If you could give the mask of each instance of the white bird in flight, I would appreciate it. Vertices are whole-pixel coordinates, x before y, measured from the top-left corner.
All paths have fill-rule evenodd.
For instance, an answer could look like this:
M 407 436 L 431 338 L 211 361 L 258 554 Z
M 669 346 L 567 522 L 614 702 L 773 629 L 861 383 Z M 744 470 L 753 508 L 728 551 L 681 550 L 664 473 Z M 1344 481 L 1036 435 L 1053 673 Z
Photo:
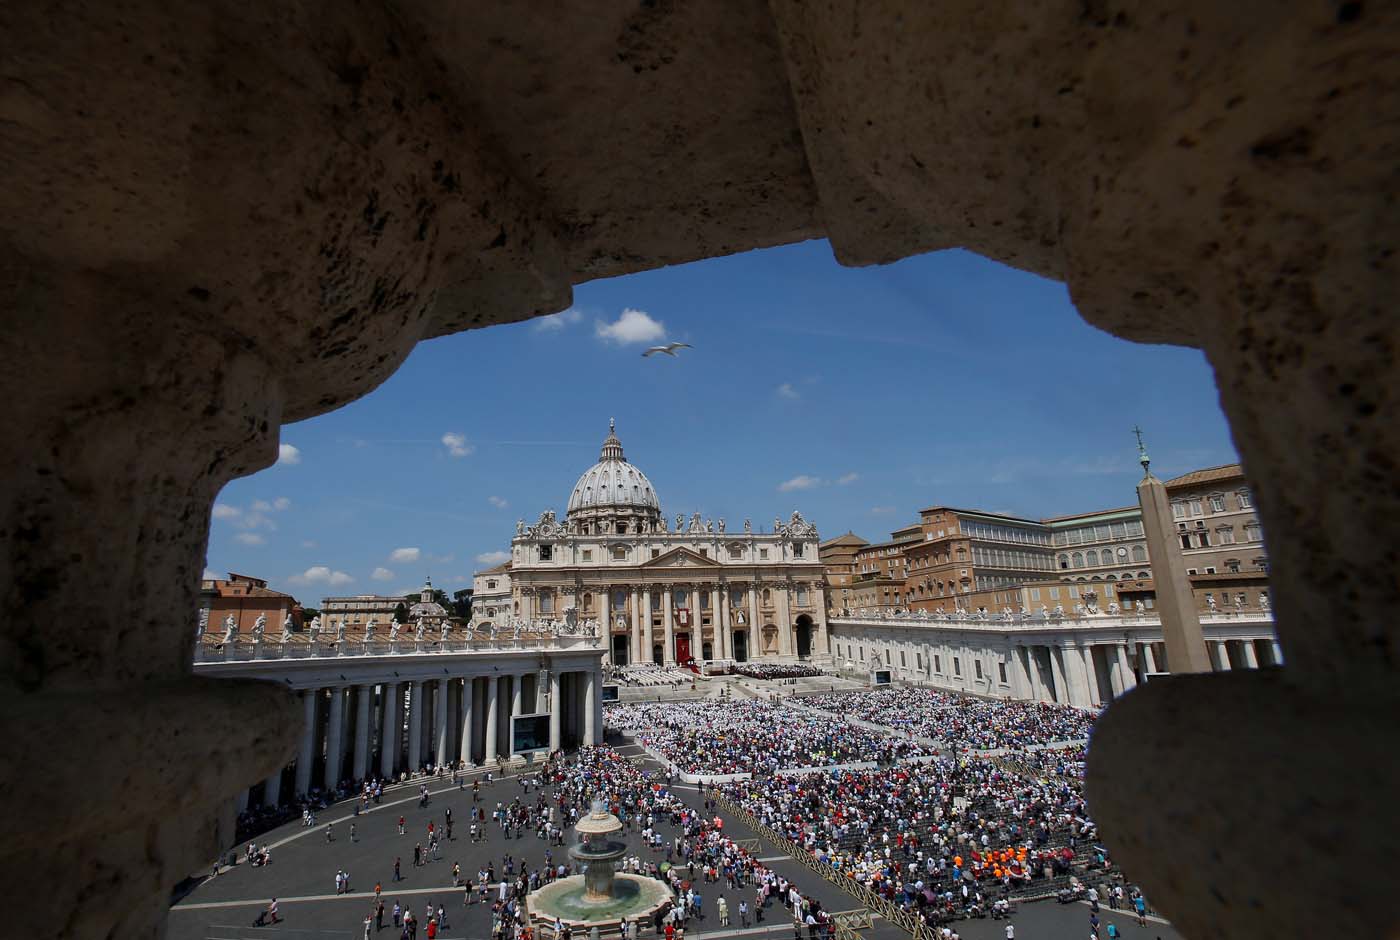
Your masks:
M 676 356 L 676 350 L 680 348 L 693 348 L 690 344 L 678 342 L 672 342 L 667 344 L 655 346 L 649 348 L 641 354 L 644 357 L 649 357 L 658 353 L 663 353 L 673 357 Z

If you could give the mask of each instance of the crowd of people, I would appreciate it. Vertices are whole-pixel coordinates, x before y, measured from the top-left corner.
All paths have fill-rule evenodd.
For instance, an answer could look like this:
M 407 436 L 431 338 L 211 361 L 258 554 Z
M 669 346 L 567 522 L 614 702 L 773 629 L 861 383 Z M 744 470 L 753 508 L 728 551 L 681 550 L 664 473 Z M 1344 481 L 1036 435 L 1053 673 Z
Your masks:
M 934 739 L 955 747 L 977 749 L 1021 748 L 1086 738 L 1100 711 L 1049 703 L 984 699 L 952 692 L 915 688 L 890 686 L 868 691 L 823 694 L 801 698 L 803 705 L 879 724 L 916 736 Z
M 841 719 L 766 701 L 687 702 L 679 703 L 642 703 L 607 706 L 604 721 L 611 728 L 640 730 L 639 742 L 685 773 L 711 775 L 749 774 L 766 775 L 782 769 L 827 766 L 866 761 L 891 762 L 896 759 L 929 754 L 930 750 L 916 742 L 873 731 Z
M 732 673 L 750 678 L 762 680 L 772 680 L 814 677 L 828 674 L 823 670 L 804 663 L 776 663 L 745 662 L 733 664 Z

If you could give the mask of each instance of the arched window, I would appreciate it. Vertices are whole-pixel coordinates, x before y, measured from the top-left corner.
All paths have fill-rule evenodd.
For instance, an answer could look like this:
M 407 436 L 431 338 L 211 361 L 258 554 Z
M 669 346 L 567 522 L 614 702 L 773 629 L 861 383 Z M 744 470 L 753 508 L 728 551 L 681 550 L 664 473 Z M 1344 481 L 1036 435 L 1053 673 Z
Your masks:
M 762 600 L 765 605 L 771 604 L 771 593 L 770 589 L 765 588 L 762 593 Z
M 1080 568 L 1084 567 L 1084 558 L 1083 554 L 1079 552 L 1075 552 L 1072 556 L 1072 564 L 1074 568 Z
M 1109 574 L 1105 577 L 1107 581 L 1117 581 L 1117 575 L 1113 574 Z
M 585 610 L 592 609 L 593 598 L 591 593 L 584 593 L 582 600 L 582 605 Z
M 1151 577 L 1150 572 L 1144 571 L 1138 571 L 1138 579 L 1147 579 Z
M 1060 569 L 1067 569 L 1070 567 L 1069 558 L 1067 554 L 1059 554 L 1058 559 Z
M 1145 547 L 1141 545 L 1135 545 L 1132 550 L 1132 557 L 1134 562 L 1142 563 L 1147 561 L 1147 553 Z
M 1091 549 L 1086 552 L 1086 565 L 1090 567 L 1095 567 L 1099 564 L 1098 553 L 1096 550 Z

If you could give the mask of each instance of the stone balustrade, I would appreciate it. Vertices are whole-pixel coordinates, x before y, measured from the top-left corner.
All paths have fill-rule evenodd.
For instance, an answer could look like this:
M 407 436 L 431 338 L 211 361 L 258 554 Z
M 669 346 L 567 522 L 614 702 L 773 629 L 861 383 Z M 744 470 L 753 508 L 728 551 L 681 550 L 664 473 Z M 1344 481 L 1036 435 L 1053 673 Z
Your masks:
M 327 640 L 310 641 L 303 637 L 291 641 L 265 640 L 259 643 L 241 639 L 233 643 L 203 642 L 195 646 L 194 663 L 243 662 L 295 659 L 310 659 L 438 654 L 468 654 L 478 652 L 497 652 L 582 649 L 597 648 L 601 642 L 597 636 L 541 634 L 537 635 L 482 637 L 472 639 L 422 640 L 409 639 L 364 641 L 348 639 L 343 641 Z

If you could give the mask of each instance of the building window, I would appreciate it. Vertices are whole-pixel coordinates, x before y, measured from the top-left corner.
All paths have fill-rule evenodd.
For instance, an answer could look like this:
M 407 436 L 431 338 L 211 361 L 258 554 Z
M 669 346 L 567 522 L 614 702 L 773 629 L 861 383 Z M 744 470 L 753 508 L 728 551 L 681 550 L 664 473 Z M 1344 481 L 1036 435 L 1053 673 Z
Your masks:
M 540 613 L 554 613 L 554 597 L 553 592 L 546 591 L 539 594 L 539 603 Z
M 1138 545 L 1133 547 L 1132 552 L 1133 561 L 1141 563 L 1147 561 L 1147 553 L 1144 546 Z
M 660 550 L 656 548 L 651 548 L 651 558 L 657 558 L 660 554 Z
M 1238 504 L 1241 509 L 1245 509 L 1252 508 L 1252 496 L 1249 490 L 1245 489 L 1241 489 L 1236 493 Z
M 1190 514 L 1197 517 L 1203 515 L 1202 501 L 1198 498 L 1194 498 L 1189 501 L 1190 509 Z
M 1090 567 L 1098 566 L 1099 560 L 1097 551 L 1091 549 L 1086 554 L 1086 565 Z
M 792 544 L 793 556 L 795 558 L 803 558 L 803 551 L 804 547 L 802 543 L 796 542 Z
M 771 606 L 771 590 L 765 588 L 762 593 L 762 602 L 764 606 Z
M 998 662 L 999 679 L 1000 683 L 1004 685 L 1009 684 L 1007 670 L 1006 662 Z
M 1228 526 L 1217 529 L 1217 533 L 1219 544 L 1226 545 L 1235 543 L 1235 537 L 1233 528 Z
M 703 547 L 699 549 L 699 554 L 703 557 L 708 558 L 708 549 Z
M 585 562 L 592 562 L 592 551 L 585 548 L 582 552 L 582 560 Z
M 1220 513 L 1225 511 L 1225 507 L 1223 494 L 1213 494 L 1208 497 L 1210 509 L 1212 513 Z
M 493 580 L 487 580 L 487 589 L 495 589 L 497 586 L 497 581 Z
M 866 660 L 864 647 L 862 646 L 859 650 L 859 657 L 860 661 L 864 662 Z
M 538 547 L 538 556 L 540 561 L 548 561 L 552 560 L 552 546 L 550 545 L 543 544 Z
M 1210 575 L 1217 574 L 1215 566 L 1209 566 L 1204 569 L 1204 573 Z
M 982 664 L 980 660 L 975 660 L 974 663 L 976 679 L 981 680 L 983 676 Z
M 805 606 L 809 603 L 808 598 L 808 592 L 805 587 L 799 587 L 796 592 L 796 603 L 800 606 Z
M 592 608 L 593 599 L 591 593 L 585 593 L 582 598 L 581 602 L 584 610 L 588 610 Z
M 1204 530 L 1197 533 L 1199 546 L 1203 548 L 1208 547 L 1211 545 L 1209 532 Z
M 962 677 L 960 657 L 953 657 L 953 666 L 954 676 L 958 677 Z
M 759 553 L 760 560 L 768 560 L 769 552 L 767 548 L 760 548 Z
M 1244 529 L 1245 540 L 1250 542 L 1262 540 L 1262 529 L 1258 522 L 1254 521 L 1250 521 L 1245 524 Z
M 1072 564 L 1074 568 L 1080 568 L 1084 567 L 1084 558 L 1083 554 L 1079 552 L 1075 552 L 1072 556 Z
M 941 656 L 935 654 L 933 657 L 933 671 L 937 674 L 942 674 L 941 663 Z
M 612 556 L 614 560 L 625 560 L 627 556 L 627 552 L 626 548 L 620 546 L 618 547 L 613 547 Z
M 906 655 L 905 651 L 901 650 L 900 653 L 900 663 L 902 669 L 907 667 Z
M 679 589 L 673 592 L 672 598 L 674 607 L 687 607 L 688 595 L 687 590 Z
M 698 596 L 699 598 L 699 605 L 702 610 L 708 610 L 710 607 L 710 597 L 709 592 L 699 592 Z
M 736 546 L 730 546 L 728 550 L 730 560 L 737 560 L 741 558 L 742 554 L 742 550 Z
M 922 672 L 923 666 L 921 653 L 916 652 L 916 669 Z
M 1186 515 L 1186 507 L 1184 503 L 1175 501 L 1171 503 L 1173 519 L 1183 519 Z
M 1193 548 L 1192 536 L 1188 533 L 1184 533 L 1179 536 L 1182 549 L 1189 549 Z
M 884 657 L 886 666 L 891 664 L 891 658 L 890 651 L 887 647 L 884 651 Z

